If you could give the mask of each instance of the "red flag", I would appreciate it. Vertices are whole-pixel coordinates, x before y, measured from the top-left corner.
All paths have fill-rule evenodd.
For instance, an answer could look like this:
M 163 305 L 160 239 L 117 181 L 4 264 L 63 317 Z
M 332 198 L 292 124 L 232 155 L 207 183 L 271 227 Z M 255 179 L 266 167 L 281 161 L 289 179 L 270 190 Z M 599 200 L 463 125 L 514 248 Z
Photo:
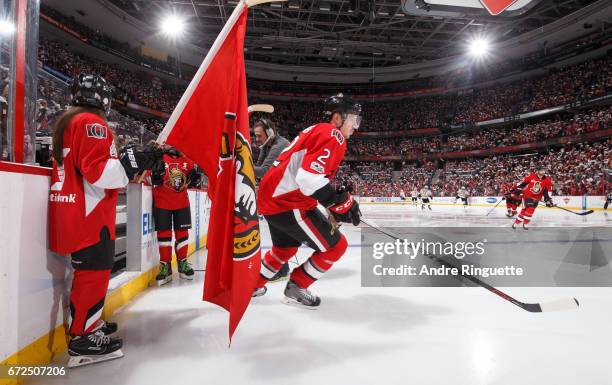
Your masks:
M 204 169 L 209 179 L 209 193 L 212 203 L 207 240 L 208 255 L 205 275 L 203 299 L 221 306 L 230 312 L 229 332 L 230 340 L 248 305 L 260 271 L 260 239 L 255 194 L 255 183 L 253 161 L 251 155 L 245 70 L 243 48 L 247 14 L 247 9 L 241 0 L 230 17 L 171 116 L 158 141 L 167 143 L 182 151 Z
M 504 11 L 518 0 L 481 0 L 481 2 L 486 9 L 493 15 L 497 15 Z

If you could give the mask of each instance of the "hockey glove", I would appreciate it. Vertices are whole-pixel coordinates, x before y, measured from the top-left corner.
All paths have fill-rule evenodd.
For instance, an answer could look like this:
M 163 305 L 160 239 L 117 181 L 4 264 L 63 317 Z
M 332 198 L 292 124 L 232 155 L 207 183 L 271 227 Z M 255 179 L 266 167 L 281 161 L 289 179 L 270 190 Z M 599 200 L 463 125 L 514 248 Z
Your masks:
M 151 148 L 149 149 L 141 150 L 132 145 L 129 145 L 122 148 L 119 152 L 119 159 L 126 172 L 127 177 L 131 180 L 138 174 L 142 173 L 144 171 L 149 170 L 156 164 L 158 160 L 164 154 L 160 151 L 158 151 Z
M 187 177 L 189 182 L 189 183 L 188 187 L 193 188 L 197 188 L 200 186 L 201 180 L 201 175 L 195 168 L 190 170 Z
M 554 205 L 552 199 L 551 200 L 550 198 L 546 200 L 545 203 L 546 207 L 553 207 Z
M 329 183 L 315 192 L 315 193 L 310 196 L 318 201 L 329 210 L 337 221 L 348 223 L 351 223 L 356 226 L 359 224 L 361 214 L 358 203 L 352 198 L 348 192 L 341 188 L 336 191 L 335 192 Z
M 519 188 L 514 188 L 516 189 L 512 190 L 512 194 L 518 196 L 520 196 L 521 195 L 523 191 Z
M 329 207 L 328 208 L 336 220 L 347 223 L 351 223 L 355 226 L 359 225 L 360 221 L 361 211 L 360 213 L 359 205 L 348 192 L 345 191 L 341 193 L 336 195 L 336 203 Z
M 154 186 L 158 186 L 163 184 L 163 179 L 166 173 L 166 170 L 165 163 L 163 160 L 159 161 L 152 167 L 151 172 L 151 184 Z

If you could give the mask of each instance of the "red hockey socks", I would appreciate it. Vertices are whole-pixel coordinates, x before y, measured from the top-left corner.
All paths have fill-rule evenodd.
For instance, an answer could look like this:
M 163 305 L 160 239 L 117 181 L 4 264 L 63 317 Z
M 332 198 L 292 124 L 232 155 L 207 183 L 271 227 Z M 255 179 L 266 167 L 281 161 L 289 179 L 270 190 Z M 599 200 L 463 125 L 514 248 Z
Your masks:
M 73 277 L 72 286 L 70 294 L 70 311 L 69 334 L 73 336 L 82 335 L 92 331 L 102 314 L 105 298 L 109 283 L 111 270 L 75 270 Z
M 314 252 L 311 257 L 299 267 L 293 270 L 290 279 L 300 287 L 306 289 L 317 280 L 335 264 L 345 252 L 348 246 L 346 238 L 342 234 L 339 241 L 331 250 L 323 252 Z
M 533 207 L 526 207 L 521 210 L 521 212 L 515 222 L 517 224 L 521 223 L 523 220 L 526 225 L 530 223 L 532 217 L 535 210 L 535 208 Z
M 296 247 L 281 248 L 274 245 L 271 250 L 267 251 L 262 259 L 260 275 L 257 285 L 258 288 L 263 287 L 280 269 L 287 261 L 297 253 L 298 248 Z
M 176 237 L 175 245 L 175 249 L 177 257 L 177 260 L 183 260 L 187 258 L 188 247 L 189 243 L 189 237 L 188 230 L 175 230 L 175 239 Z
M 172 230 L 162 230 L 157 232 L 157 237 L 159 249 L 160 257 L 160 261 L 170 263 L 172 259 Z

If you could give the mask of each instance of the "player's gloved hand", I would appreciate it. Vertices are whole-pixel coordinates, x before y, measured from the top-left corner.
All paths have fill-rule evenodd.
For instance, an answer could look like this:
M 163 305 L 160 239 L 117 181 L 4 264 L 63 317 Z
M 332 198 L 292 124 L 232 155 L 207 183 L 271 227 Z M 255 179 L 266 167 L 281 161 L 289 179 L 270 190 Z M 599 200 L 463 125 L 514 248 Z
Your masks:
M 358 204 L 348 192 L 342 191 L 341 193 L 337 194 L 335 200 L 337 202 L 328 208 L 336 220 L 347 223 L 351 223 L 356 226 L 360 223 L 361 212 Z
M 507 193 L 502 196 L 502 200 L 510 199 L 510 195 L 511 197 L 510 193 Z
M 120 162 L 124 168 L 127 176 L 131 181 L 134 177 L 134 176 L 152 168 L 160 157 L 161 152 L 152 148 L 142 150 L 133 145 L 129 145 L 122 148 L 119 152 L 119 158 Z
M 546 200 L 545 203 L 546 207 L 553 207 L 554 205 L 552 199 L 551 200 L 550 198 Z
M 152 167 L 151 172 L 151 184 L 155 186 L 157 186 L 163 184 L 163 179 L 166 173 L 165 162 L 162 160 L 160 160 Z
M 189 183 L 188 187 L 193 188 L 198 188 L 201 182 L 201 174 L 195 169 L 191 169 L 188 174 L 187 177 L 189 181 Z
M 522 194 L 522 190 L 518 188 L 516 188 L 512 190 L 512 194 L 518 196 Z

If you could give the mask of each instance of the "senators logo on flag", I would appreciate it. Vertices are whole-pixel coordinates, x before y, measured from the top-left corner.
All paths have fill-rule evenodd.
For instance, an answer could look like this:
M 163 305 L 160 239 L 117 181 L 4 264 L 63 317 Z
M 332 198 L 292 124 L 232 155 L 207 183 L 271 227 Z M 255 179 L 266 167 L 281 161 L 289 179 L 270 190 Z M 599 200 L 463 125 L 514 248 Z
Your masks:
M 229 312 L 229 332 L 230 340 L 250 302 L 260 272 L 260 234 L 256 203 L 254 169 L 250 145 L 248 107 L 243 47 L 248 10 L 245 2 L 240 0 L 169 119 L 158 139 L 159 143 L 166 143 L 178 149 L 202 167 L 208 178 L 208 195 L 212 202 L 207 237 L 207 255 L 203 295 L 203 300 L 219 305 Z
M 256 200 L 255 185 L 254 166 L 251 154 L 251 149 L 249 143 L 239 131 L 236 136 L 235 153 L 236 173 L 234 223 L 234 260 L 239 260 L 251 258 L 254 253 L 258 253 L 260 242 L 259 221 L 256 208 Z

